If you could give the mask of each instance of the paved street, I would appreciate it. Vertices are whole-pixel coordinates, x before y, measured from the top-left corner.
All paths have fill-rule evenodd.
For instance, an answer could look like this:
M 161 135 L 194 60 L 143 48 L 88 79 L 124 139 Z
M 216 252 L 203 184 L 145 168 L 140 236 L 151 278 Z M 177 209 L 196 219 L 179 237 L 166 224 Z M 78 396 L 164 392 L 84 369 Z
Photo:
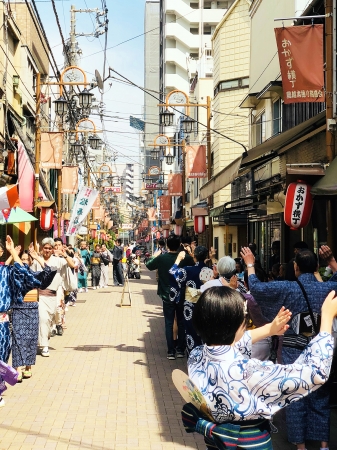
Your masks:
M 180 419 L 180 411 L 183 401 L 171 382 L 171 372 L 175 367 L 186 371 L 186 360 L 167 361 L 162 310 L 156 292 L 155 275 L 143 269 L 141 280 L 131 281 L 133 308 L 118 308 L 122 288 L 112 287 L 79 295 L 79 302 L 76 308 L 69 308 L 67 315 L 68 328 L 62 337 L 56 336 L 51 339 L 51 355 L 49 359 L 39 356 L 31 379 L 8 389 L 5 394 L 6 406 L 0 410 L 0 450 L 61 449 L 92 449 L 96 450 L 129 449 L 173 450 L 178 449 L 204 449 L 203 439 L 198 435 L 188 435 L 183 429 Z M 278 450 L 296 449 L 283 438 L 285 433 L 281 432 L 273 436 L 274 448 Z M 282 415 L 274 421 L 279 428 L 284 427 Z M 336 429 L 330 449 L 337 450 Z M 318 445 L 308 446 L 308 450 L 318 449 Z

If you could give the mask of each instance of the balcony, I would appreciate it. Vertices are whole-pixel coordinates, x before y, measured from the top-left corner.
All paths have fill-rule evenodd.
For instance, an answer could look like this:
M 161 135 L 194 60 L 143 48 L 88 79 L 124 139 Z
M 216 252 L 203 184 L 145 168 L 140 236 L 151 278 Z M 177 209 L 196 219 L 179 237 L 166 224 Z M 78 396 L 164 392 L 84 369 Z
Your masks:
M 201 19 L 201 9 L 194 9 L 182 1 L 172 0 L 166 0 L 166 13 L 171 14 L 175 14 L 179 17 L 184 17 L 182 18 L 190 23 L 199 23 Z M 203 9 L 202 11 L 203 19 L 204 23 L 214 24 L 218 24 L 225 13 L 228 9 Z
M 170 91 L 176 89 L 183 90 L 184 92 L 188 92 L 189 90 L 189 83 L 187 80 L 187 75 L 185 79 L 185 77 L 181 77 L 180 75 L 176 74 L 166 74 L 165 77 L 165 86 L 168 91 Z
M 190 73 L 195 73 L 197 69 L 197 61 L 192 59 L 187 60 L 186 53 L 183 52 L 176 48 L 167 48 L 165 51 L 165 62 L 168 63 L 172 63 L 176 65 L 181 67 L 184 70 L 190 69 L 189 70 Z
M 165 34 L 166 38 L 172 38 L 183 43 L 186 47 L 191 48 L 199 48 L 200 42 L 199 35 L 194 35 L 192 34 L 178 23 L 169 23 L 165 25 Z

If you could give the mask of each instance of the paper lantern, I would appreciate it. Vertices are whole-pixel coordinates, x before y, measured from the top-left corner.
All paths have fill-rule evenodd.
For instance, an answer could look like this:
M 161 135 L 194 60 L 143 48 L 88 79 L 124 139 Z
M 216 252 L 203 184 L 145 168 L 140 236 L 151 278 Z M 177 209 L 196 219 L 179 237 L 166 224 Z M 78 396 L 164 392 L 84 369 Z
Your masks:
M 194 217 L 194 230 L 196 234 L 199 234 L 204 232 L 205 230 L 205 216 L 198 216 Z
M 174 234 L 177 236 L 181 236 L 182 234 L 182 228 L 184 228 L 180 225 L 176 225 L 175 223 L 174 228 Z
M 297 229 L 305 227 L 309 222 L 312 211 L 313 205 L 313 201 L 311 193 L 311 186 L 302 181 L 300 181 L 293 183 L 289 184 L 286 195 L 284 211 L 284 220 L 287 225 L 292 229 Z
M 92 239 L 96 239 L 97 234 L 97 230 L 92 229 L 91 232 L 91 237 Z
M 163 229 L 163 238 L 166 239 L 169 237 L 170 232 L 171 231 L 167 229 Z
M 158 230 L 156 233 L 156 238 L 157 240 L 161 238 L 161 234 Z
M 49 231 L 53 226 L 54 217 L 54 213 L 53 209 L 44 207 L 41 208 L 40 217 L 40 228 L 44 231 Z

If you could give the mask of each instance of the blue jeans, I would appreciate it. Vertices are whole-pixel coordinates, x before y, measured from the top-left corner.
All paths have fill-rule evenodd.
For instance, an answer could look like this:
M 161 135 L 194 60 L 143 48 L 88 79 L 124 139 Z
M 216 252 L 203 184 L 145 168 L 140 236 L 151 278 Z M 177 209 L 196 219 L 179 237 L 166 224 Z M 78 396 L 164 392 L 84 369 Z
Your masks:
M 165 331 L 166 339 L 167 343 L 168 353 L 175 354 L 175 349 L 173 335 L 173 327 L 175 316 L 177 316 L 178 333 L 178 337 L 177 350 L 179 352 L 184 352 L 185 348 L 185 331 L 183 310 L 184 306 L 182 302 L 180 303 L 176 303 L 169 300 L 163 300 L 163 310 L 165 322 Z

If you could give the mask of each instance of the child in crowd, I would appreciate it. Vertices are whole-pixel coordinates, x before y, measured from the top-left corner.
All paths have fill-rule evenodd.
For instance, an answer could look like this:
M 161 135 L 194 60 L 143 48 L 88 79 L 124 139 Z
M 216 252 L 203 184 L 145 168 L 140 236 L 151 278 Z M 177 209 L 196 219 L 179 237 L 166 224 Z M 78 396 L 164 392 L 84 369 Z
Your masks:
M 322 307 L 322 316 L 320 332 L 308 345 L 297 360 L 292 364 L 286 365 L 274 364 L 270 361 L 260 361 L 256 359 L 250 359 L 252 343 L 273 335 L 282 335 L 288 328 L 287 322 L 291 319 L 291 313 L 283 307 L 273 322 L 249 331 L 245 331 L 245 303 L 241 294 L 235 290 L 228 287 L 212 287 L 202 294 L 194 308 L 193 321 L 195 329 L 205 344 L 196 348 L 191 352 L 188 362 L 189 376 L 204 396 L 211 413 L 216 423 L 228 423 L 236 425 L 237 444 L 241 450 L 251 448 L 252 437 L 254 437 L 254 450 L 265 450 L 272 449 L 268 420 L 279 410 L 316 390 L 328 380 L 331 366 L 333 351 L 332 322 L 337 313 L 337 300 L 334 290 L 328 295 Z

